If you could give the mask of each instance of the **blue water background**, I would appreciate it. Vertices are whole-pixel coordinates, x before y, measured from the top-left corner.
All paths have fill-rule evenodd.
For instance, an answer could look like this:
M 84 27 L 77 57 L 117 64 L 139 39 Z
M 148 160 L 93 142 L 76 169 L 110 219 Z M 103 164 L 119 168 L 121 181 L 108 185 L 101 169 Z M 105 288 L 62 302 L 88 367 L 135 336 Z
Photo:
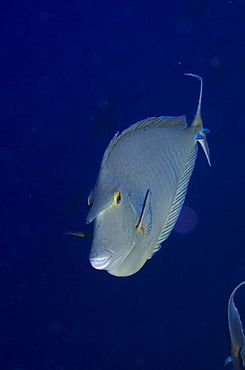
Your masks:
M 221 370 L 230 350 L 227 322 L 227 300 L 234 286 L 245 279 L 244 219 L 245 51 L 245 0 L 189 0 L 181 1 L 127 0 L 53 1 L 14 0 L 0 2 L 0 174 L 0 237 L 0 368 L 4 370 L 126 370 L 198 370 Z M 172 233 L 159 252 L 136 274 L 128 278 L 116 278 L 103 271 L 96 271 L 89 263 L 90 240 L 64 235 L 69 230 L 90 231 L 91 227 L 85 224 L 88 195 L 94 183 L 104 150 L 115 133 L 149 116 L 186 114 L 189 123 L 194 119 L 200 86 L 197 80 L 184 76 L 184 71 L 200 74 L 205 82 L 202 111 L 204 124 L 212 133 L 208 136 L 212 167 L 208 165 L 203 153 L 200 149 L 185 203 L 198 215 L 198 226 L 188 234 Z M 241 313 L 245 311 L 245 293 L 241 291 L 237 300 Z

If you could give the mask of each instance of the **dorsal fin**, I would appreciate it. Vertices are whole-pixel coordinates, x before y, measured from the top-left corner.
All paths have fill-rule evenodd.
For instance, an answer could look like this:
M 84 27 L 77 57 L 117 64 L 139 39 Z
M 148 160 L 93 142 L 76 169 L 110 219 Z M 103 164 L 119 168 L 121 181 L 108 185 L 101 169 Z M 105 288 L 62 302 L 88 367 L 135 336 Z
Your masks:
M 190 76 L 197 78 L 200 82 L 201 85 L 200 88 L 199 98 L 198 105 L 195 117 L 193 121 L 191 126 L 195 127 L 198 126 L 203 127 L 201 115 L 201 107 L 202 99 L 203 85 L 203 81 L 201 76 L 195 74 L 189 73 L 185 73 L 185 75 Z
M 103 168 L 111 152 L 118 141 L 127 136 L 128 136 L 134 132 L 155 127 L 176 128 L 183 129 L 187 128 L 186 116 L 182 115 L 183 116 L 176 116 L 178 117 L 170 116 L 150 117 L 144 120 L 138 122 L 130 126 L 126 129 L 120 134 L 117 132 L 109 144 L 104 154 L 102 161 L 101 167 Z

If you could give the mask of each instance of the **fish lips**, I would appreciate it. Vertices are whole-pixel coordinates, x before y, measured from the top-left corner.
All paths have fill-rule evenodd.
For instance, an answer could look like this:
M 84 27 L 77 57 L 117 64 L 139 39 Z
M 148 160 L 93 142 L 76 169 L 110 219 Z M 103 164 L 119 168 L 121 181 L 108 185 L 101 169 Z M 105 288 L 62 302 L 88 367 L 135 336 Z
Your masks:
M 108 253 L 101 255 L 95 255 L 91 254 L 89 257 L 90 262 L 92 266 L 96 269 L 101 270 L 106 270 L 112 262 L 113 258 L 113 254 L 109 252 Z

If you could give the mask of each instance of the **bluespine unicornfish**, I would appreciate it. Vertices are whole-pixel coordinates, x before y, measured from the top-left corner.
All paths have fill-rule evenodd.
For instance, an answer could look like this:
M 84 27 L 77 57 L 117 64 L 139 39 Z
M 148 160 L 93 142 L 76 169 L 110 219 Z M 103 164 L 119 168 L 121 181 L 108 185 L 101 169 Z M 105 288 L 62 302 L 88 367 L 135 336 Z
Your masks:
M 234 302 L 234 298 L 237 291 L 241 286 L 245 285 L 245 281 L 241 282 L 233 291 L 229 299 L 228 306 L 228 322 L 231 344 L 231 356 L 226 359 L 225 364 L 226 365 L 231 362 L 234 366 L 234 370 L 245 370 L 245 341 L 243 328 L 239 313 L 237 308 Z
M 151 117 L 132 125 L 120 134 L 116 133 L 104 153 L 96 183 L 88 198 L 88 203 L 91 208 L 85 221 L 89 224 L 94 220 L 94 227 L 91 250 L 89 258 L 93 267 L 100 270 L 106 270 L 111 274 L 117 276 L 128 276 L 137 272 L 154 253 L 160 249 L 162 242 L 168 238 L 176 222 L 185 198 L 189 181 L 196 161 L 198 142 L 202 147 L 210 165 L 210 158 L 206 135 L 208 130 L 203 128 L 201 113 L 201 107 L 203 83 L 200 76 L 188 73 L 185 74 L 196 78 L 200 81 L 200 91 L 198 107 L 195 117 L 191 125 L 187 125 L 186 116 L 171 116 Z

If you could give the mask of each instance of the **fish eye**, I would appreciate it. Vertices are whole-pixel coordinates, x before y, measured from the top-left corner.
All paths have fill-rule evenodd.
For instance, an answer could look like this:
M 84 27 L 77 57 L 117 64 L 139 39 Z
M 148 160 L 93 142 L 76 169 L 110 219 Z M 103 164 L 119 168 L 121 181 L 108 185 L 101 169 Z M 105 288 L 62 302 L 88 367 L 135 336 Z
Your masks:
M 114 202 L 112 203 L 116 204 L 119 204 L 121 201 L 121 193 L 119 191 L 115 191 L 114 194 Z
M 118 205 L 121 201 L 121 196 L 120 193 L 117 197 L 116 201 Z

